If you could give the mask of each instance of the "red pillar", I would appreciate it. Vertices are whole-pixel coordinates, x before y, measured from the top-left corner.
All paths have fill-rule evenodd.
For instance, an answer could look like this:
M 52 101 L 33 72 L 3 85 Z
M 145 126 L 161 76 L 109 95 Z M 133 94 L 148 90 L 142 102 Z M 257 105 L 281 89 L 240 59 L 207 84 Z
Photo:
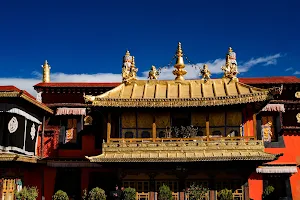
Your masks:
M 248 179 L 249 191 L 249 193 L 250 199 L 257 200 L 262 200 L 263 188 L 263 179 L 261 174 L 253 173 L 252 173 Z

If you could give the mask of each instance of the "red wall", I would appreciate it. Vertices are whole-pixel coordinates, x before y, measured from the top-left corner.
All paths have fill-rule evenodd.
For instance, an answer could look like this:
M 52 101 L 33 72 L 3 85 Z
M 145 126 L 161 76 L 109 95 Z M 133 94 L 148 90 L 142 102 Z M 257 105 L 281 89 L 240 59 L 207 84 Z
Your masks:
M 283 153 L 283 156 L 279 157 L 279 159 L 269 163 L 274 164 L 298 164 L 300 160 L 300 136 L 296 134 L 290 133 L 284 133 L 284 138 L 285 148 L 266 148 L 265 150 L 266 152 L 275 154 L 276 153 Z M 291 185 L 293 199 L 300 199 L 300 175 L 299 170 L 298 168 L 298 173 L 294 174 L 290 177 L 290 181 Z
M 249 189 L 249 195 L 250 199 L 256 200 L 260 200 L 262 199 L 263 187 L 263 182 L 262 175 L 260 174 L 256 174 L 255 172 L 253 173 L 252 173 L 248 179 Z

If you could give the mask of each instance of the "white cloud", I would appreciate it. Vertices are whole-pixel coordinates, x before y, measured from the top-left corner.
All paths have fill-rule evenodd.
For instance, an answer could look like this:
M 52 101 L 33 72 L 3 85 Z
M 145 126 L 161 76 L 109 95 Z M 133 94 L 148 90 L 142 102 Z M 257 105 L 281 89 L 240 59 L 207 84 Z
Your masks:
M 284 70 L 286 71 L 290 71 L 294 69 L 291 67 L 288 68 Z
M 90 74 L 75 74 L 55 73 L 51 73 L 51 82 L 121 82 L 121 74 L 106 73 Z M 27 91 L 34 95 L 36 94 L 32 86 L 40 82 L 41 82 L 41 74 L 38 72 L 34 72 L 32 73 L 35 78 L 18 78 L 4 77 L 0 78 L 0 85 L 14 85 L 19 88 Z M 194 79 L 199 77 L 200 68 L 205 64 L 207 64 L 212 74 L 218 74 L 222 73 L 221 66 L 225 64 L 225 59 L 216 59 L 213 61 L 209 61 L 201 63 L 198 63 L 194 65 L 186 64 L 186 68 L 185 68 L 188 73 L 185 77 L 187 79 Z M 264 66 L 277 64 L 277 59 L 281 57 L 281 53 L 269 56 L 256 58 L 252 58 L 246 62 L 242 62 L 238 63 L 239 72 L 246 72 L 252 67 L 256 65 L 260 64 Z M 159 79 L 163 79 L 167 80 L 174 79 L 174 75 L 171 72 L 175 69 L 172 67 L 162 69 Z M 139 79 L 146 79 L 148 75 L 148 71 L 144 71 Z M 300 70 L 294 73 L 296 74 L 300 74 Z
M 295 73 L 294 71 L 294 75 L 299 75 L 300 73 L 300 71 L 296 71 Z

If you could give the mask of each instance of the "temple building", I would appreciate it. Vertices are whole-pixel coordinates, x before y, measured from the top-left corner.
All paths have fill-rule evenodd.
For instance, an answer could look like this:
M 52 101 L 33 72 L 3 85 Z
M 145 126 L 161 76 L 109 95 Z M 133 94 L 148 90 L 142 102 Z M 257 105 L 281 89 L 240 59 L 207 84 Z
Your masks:
M 13 86 L 0 86 L 0 178 L 0 199 L 7 200 L 14 199 L 15 190 L 19 191 L 25 184 L 40 185 L 40 180 L 32 178 L 38 174 L 42 173 L 42 168 L 38 163 L 39 161 L 37 148 L 39 136 L 39 132 L 42 132 L 44 128 L 43 123 L 46 117 L 52 115 L 53 111 L 43 103 L 39 102 L 30 94 Z
M 295 199 L 299 196 L 298 185 L 300 175 L 298 167 L 300 150 L 297 144 L 300 140 L 300 113 L 300 79 L 296 77 L 239 78 L 236 54 L 231 47 L 227 51 L 224 66 L 220 66 L 223 72 L 223 77 L 214 79 L 207 64 L 199 70 L 200 79 L 186 80 L 185 55 L 180 42 L 175 54 L 176 61 L 173 72 L 174 80 L 161 80 L 159 77 L 162 72 L 161 68 L 151 66 L 147 80 L 139 80 L 137 75 L 138 69 L 135 57 L 127 50 L 124 56 L 119 83 L 63 83 L 51 82 L 50 64 L 46 61 L 43 65 L 43 81 L 34 86 L 37 93 L 36 101 L 51 113 L 46 115 L 38 140 L 33 157 L 37 160 L 31 173 L 36 174 L 31 182 L 25 179 L 23 185 L 36 185 L 39 190 L 39 200 L 43 197 L 47 200 L 59 189 L 64 190 L 72 199 L 81 199 L 82 190 L 97 187 L 104 189 L 108 195 L 115 185 L 136 188 L 138 200 L 152 200 L 157 199 L 159 187 L 164 184 L 170 187 L 174 200 L 189 200 L 188 188 L 194 183 L 207 188 L 206 199 L 216 200 L 220 191 L 226 188 L 233 191 L 233 199 L 246 200 L 252 199 L 260 200 L 267 186 L 274 186 L 273 195 L 279 199 Z

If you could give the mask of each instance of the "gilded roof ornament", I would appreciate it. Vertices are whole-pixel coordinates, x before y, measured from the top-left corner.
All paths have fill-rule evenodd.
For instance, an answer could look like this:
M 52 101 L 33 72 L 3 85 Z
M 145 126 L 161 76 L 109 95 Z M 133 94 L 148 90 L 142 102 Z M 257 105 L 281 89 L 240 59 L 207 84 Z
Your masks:
M 183 59 L 183 52 L 181 47 L 181 43 L 179 41 L 176 54 L 177 59 L 176 60 L 176 64 L 174 66 L 175 70 L 173 70 L 173 74 L 176 76 L 175 80 L 182 80 L 180 81 L 184 80 L 184 77 L 182 76 L 186 75 L 187 71 L 185 69 L 184 71 L 185 65 Z
M 152 65 L 151 69 L 150 70 L 148 75 L 148 79 L 153 80 L 157 80 L 159 75 L 159 71 L 157 70 L 155 66 Z
M 226 61 L 225 66 L 222 66 L 221 68 L 224 72 L 224 78 L 236 79 L 237 78 L 238 70 L 236 58 L 236 54 L 230 46 L 226 55 Z
M 129 82 L 136 79 L 138 68 L 135 67 L 135 60 L 134 56 L 131 56 L 129 51 L 127 50 L 123 58 L 122 75 L 122 81 L 125 82 Z
M 43 75 L 42 82 L 46 83 L 50 82 L 50 69 L 51 69 L 50 65 L 49 65 L 47 60 L 46 59 L 43 65 L 42 64 L 43 71 Z
M 209 65 L 205 64 L 204 63 L 203 68 L 202 70 L 201 68 L 200 75 L 202 75 L 202 80 L 206 81 L 210 79 L 211 73 L 209 69 L 208 70 L 208 66 Z

